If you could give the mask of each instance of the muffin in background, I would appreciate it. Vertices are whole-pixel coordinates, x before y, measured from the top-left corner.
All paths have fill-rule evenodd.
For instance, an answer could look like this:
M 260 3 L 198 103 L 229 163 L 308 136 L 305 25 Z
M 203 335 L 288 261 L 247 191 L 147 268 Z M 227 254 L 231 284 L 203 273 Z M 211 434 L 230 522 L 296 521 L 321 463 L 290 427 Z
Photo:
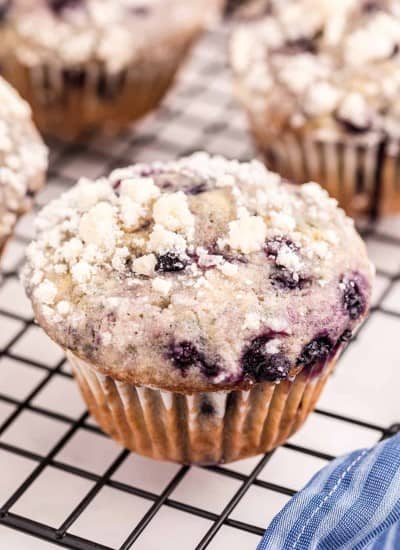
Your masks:
M 29 246 L 23 280 L 38 321 L 51 338 L 66 351 L 88 408 L 105 431 L 130 450 L 152 457 L 184 463 L 222 463 L 268 451 L 284 441 L 298 429 L 312 409 L 341 350 L 367 314 L 370 302 L 373 270 L 353 223 L 319 185 L 312 182 L 300 187 L 288 183 L 256 161 L 241 163 L 201 153 L 175 162 L 143 164 L 117 170 L 108 177 L 95 181 L 83 180 L 44 209 L 37 219 L 38 238 Z
M 47 151 L 32 121 L 31 111 L 28 105 L 7 82 L 0 77 L 0 257 L 3 252 L 6 244 L 12 233 L 18 218 L 30 209 L 35 194 L 43 186 L 47 164 Z
M 222 7 L 222 0 L 89 0 L 18 0 L 18 2 L 6 2 L 0 11 L 0 63 L 3 76 L 11 82 L 31 105 L 38 125 L 42 132 L 65 139 L 73 139 L 95 131 L 114 133 L 147 113 L 156 107 L 172 83 L 175 75 L 192 44 L 206 26 L 215 19 Z
M 351 215 L 400 212 L 399 140 L 400 136 L 400 10 L 398 0 L 343 0 L 336 2 L 328 0 L 271 0 L 269 14 L 264 18 L 248 22 L 235 31 L 231 44 L 231 61 L 234 73 L 236 95 L 247 112 L 252 131 L 269 167 L 300 183 L 312 179 L 324 186 Z

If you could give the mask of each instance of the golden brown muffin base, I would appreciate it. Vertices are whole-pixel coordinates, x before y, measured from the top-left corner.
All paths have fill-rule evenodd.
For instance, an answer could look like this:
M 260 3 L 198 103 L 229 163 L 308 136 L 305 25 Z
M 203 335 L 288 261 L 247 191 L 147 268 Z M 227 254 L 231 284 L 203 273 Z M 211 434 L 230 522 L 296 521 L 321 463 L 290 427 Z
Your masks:
M 67 353 L 83 397 L 91 413 L 104 431 L 123 446 L 137 453 L 153 458 L 187 464 L 213 464 L 224 463 L 267 452 L 285 442 L 303 423 L 308 415 L 312 411 L 336 360 L 331 361 L 318 375 L 300 373 L 291 381 L 285 380 L 278 384 L 268 382 L 256 384 L 250 391 L 236 391 L 187 394 L 168 392 L 118 381 L 98 372 L 88 363 L 71 353 Z
M 114 135 L 130 124 L 156 108 L 170 87 L 179 68 L 192 45 L 202 30 L 197 28 L 153 48 L 123 74 L 112 77 L 105 77 L 105 73 L 97 64 L 82 68 L 85 72 L 86 83 L 81 88 L 63 83 L 63 68 L 38 67 L 30 68 L 23 65 L 14 57 L 10 56 L 2 62 L 2 74 L 20 93 L 31 105 L 35 122 L 42 133 L 68 141 L 89 136 L 97 132 L 109 135 Z M 101 97 L 97 92 L 100 78 L 109 78 L 108 86 L 112 87 L 112 78 L 120 78 L 123 83 L 110 97 Z

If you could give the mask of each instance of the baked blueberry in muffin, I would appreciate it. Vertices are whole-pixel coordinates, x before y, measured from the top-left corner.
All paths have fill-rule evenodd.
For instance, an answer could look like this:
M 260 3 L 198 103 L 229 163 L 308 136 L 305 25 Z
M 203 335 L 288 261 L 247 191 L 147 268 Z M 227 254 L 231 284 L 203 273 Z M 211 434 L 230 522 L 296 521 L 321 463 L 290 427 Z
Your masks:
M 142 453 L 183 462 L 221 462 L 274 447 L 300 425 L 313 404 L 341 349 L 366 315 L 370 301 L 373 270 L 353 223 L 319 185 L 312 182 L 299 187 L 266 170 L 258 161 L 241 163 L 201 153 L 177 161 L 124 168 L 94 182 L 85 179 L 44 209 L 37 220 L 38 236 L 29 249 L 24 281 L 39 323 L 57 343 L 67 351 L 86 401 L 103 428 L 127 446 Z M 116 417 L 125 419 L 119 428 L 113 415 L 120 410 Z M 201 186 L 199 192 L 192 194 L 192 186 Z M 244 434 L 240 427 L 244 421 L 247 427 Z

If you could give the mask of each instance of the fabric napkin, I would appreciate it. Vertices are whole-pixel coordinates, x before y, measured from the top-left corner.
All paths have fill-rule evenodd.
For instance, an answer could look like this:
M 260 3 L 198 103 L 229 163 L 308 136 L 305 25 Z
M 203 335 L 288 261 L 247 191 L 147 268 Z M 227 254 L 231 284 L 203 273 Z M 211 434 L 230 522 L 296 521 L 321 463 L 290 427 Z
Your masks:
M 335 550 L 339 549 L 352 550 L 389 550 L 400 549 L 400 433 L 369 449 L 358 450 L 331 462 L 314 476 L 304 489 L 295 495 L 275 518 L 267 529 L 257 550 Z

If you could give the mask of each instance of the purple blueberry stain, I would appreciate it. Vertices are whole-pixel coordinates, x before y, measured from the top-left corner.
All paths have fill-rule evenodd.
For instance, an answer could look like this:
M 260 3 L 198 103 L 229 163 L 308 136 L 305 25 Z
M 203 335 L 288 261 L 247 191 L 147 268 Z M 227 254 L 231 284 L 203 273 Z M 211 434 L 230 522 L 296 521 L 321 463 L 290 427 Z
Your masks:
M 295 290 L 302 290 L 307 287 L 311 285 L 311 279 L 307 277 L 303 277 L 302 275 L 293 272 L 282 266 L 276 266 L 272 271 L 269 277 L 272 285 L 275 289 L 286 291 Z
M 3 22 L 7 15 L 9 10 L 10 10 L 12 4 L 12 0 L 0 0 L 0 23 Z
M 365 280 L 361 274 L 355 273 L 348 277 L 343 277 L 340 283 L 340 287 L 342 291 L 342 304 L 347 315 L 353 320 L 359 319 L 365 312 L 367 308 L 367 304 L 365 295 L 363 289 L 365 286 Z
M 287 55 L 285 56 L 301 54 L 303 53 L 316 54 L 318 49 L 318 41 L 322 35 L 321 31 L 318 31 L 314 36 L 306 37 L 305 36 L 294 39 L 288 40 L 281 46 L 273 50 L 274 53 L 280 55 Z
M 267 352 L 267 344 L 277 336 L 274 332 L 270 332 L 253 339 L 247 347 L 245 348 L 241 358 L 241 364 L 244 376 L 257 382 L 282 380 L 288 377 L 291 365 L 287 357 L 282 352 L 272 353 Z
M 86 73 L 83 69 L 75 68 L 76 69 L 72 68 L 68 69 L 64 69 L 62 73 L 64 83 L 68 86 L 72 88 L 80 89 L 84 87 L 86 82 Z
M 350 342 L 353 336 L 351 329 L 346 329 L 341 335 L 338 340 L 339 344 L 342 343 L 346 343 Z
M 204 416 L 209 417 L 215 414 L 215 409 L 213 405 L 210 401 L 206 396 L 203 396 L 201 400 L 200 409 L 200 414 Z
M 161 189 L 166 190 L 172 189 L 174 186 L 172 182 L 168 180 L 163 180 L 160 185 Z
M 61 15 L 64 10 L 76 8 L 82 5 L 82 0 L 48 0 L 48 4 L 50 9 L 57 15 Z
M 344 130 L 348 132 L 348 133 L 357 134 L 362 134 L 367 132 L 371 130 L 372 126 L 370 121 L 366 121 L 365 124 L 356 124 L 347 119 L 341 117 L 337 115 L 336 120 L 340 123 Z
M 230 263 L 235 263 L 248 264 L 248 259 L 243 255 L 231 253 L 225 250 L 221 250 L 216 242 L 215 242 L 206 248 L 209 255 L 221 256 L 225 260 Z
M 296 366 L 303 366 L 304 369 L 310 370 L 317 366 L 323 367 L 326 361 L 330 355 L 334 347 L 334 344 L 329 336 L 325 334 L 320 334 L 304 346 L 296 362 Z
M 206 378 L 213 378 L 220 373 L 220 367 L 215 363 L 208 361 L 203 353 L 192 343 L 190 341 L 184 340 L 185 341 L 175 342 L 171 344 L 167 353 L 167 356 L 176 368 L 180 370 L 182 375 L 185 376 L 188 370 L 193 367 L 198 367 Z
M 365 1 L 362 7 L 362 10 L 366 13 L 374 13 L 379 11 L 383 9 L 383 7 L 382 3 L 376 0 L 368 0 L 366 1 Z
M 277 236 L 273 238 L 268 240 L 267 240 L 264 246 L 264 250 L 267 257 L 272 259 L 276 259 L 281 249 L 285 246 L 289 248 L 292 252 L 298 252 L 299 248 L 294 242 L 287 238 L 281 236 Z
M 198 195 L 203 193 L 207 191 L 208 188 L 207 187 L 206 183 L 202 182 L 203 183 L 196 184 L 191 187 L 190 187 L 184 192 L 189 195 Z
M 170 347 L 168 355 L 175 367 L 182 371 L 183 373 L 189 368 L 196 365 L 202 361 L 202 356 L 197 349 L 191 342 L 187 341 L 182 341 L 177 343 L 173 343 Z
M 303 52 L 316 53 L 317 50 L 315 41 L 313 38 L 301 37 L 294 40 L 290 40 L 285 43 L 284 49 L 284 53 L 293 54 L 301 53 Z
M 135 15 L 143 17 L 148 16 L 151 12 L 149 6 L 141 5 L 130 8 L 132 12 Z
M 160 272 L 178 272 L 183 271 L 186 267 L 188 263 L 187 261 L 183 259 L 178 255 L 172 252 L 168 252 L 164 254 L 157 257 L 157 262 L 155 267 L 155 271 Z

